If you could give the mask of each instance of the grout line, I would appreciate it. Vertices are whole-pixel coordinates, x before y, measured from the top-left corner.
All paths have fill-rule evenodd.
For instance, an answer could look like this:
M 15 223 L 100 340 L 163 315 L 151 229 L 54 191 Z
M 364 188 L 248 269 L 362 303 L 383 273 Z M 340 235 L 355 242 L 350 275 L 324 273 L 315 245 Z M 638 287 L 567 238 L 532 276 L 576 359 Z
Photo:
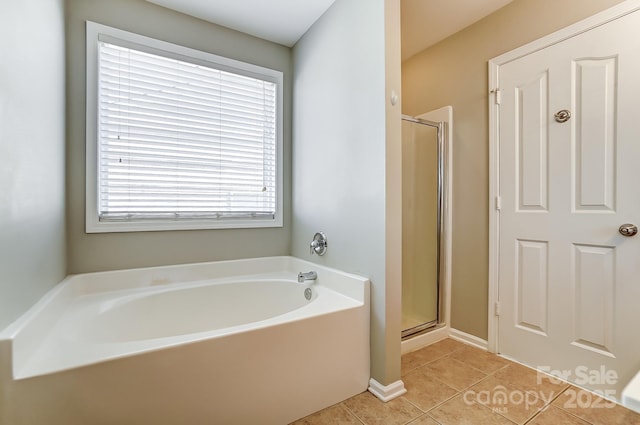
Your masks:
M 403 374 L 401 372 L 401 376 L 404 376 L 416 370 L 417 369 L 427 365 L 443 358 L 447 356 L 447 354 L 443 354 L 442 356 L 436 358 L 424 363 L 422 363 L 415 367 L 407 371 Z
M 518 423 L 513 420 L 509 418 L 508 418 L 497 411 L 490 407 L 474 401 L 473 404 L 491 411 L 491 413 L 495 414 L 501 417 L 515 425 L 519 425 Z
M 426 415 L 435 422 L 437 423 L 435 424 L 441 425 L 443 424 L 431 415 L 427 413 Z
M 461 392 L 465 392 L 471 388 L 472 387 L 486 380 L 493 376 L 489 375 L 486 375 L 485 377 L 473 384 L 461 391 Z
M 525 419 L 520 425 L 524 425 L 529 422 L 539 414 L 540 414 L 540 412 L 548 407 L 548 405 L 544 405 L 541 409 L 536 410 L 531 417 Z M 494 412 L 506 419 L 518 424 L 519 423 L 514 420 L 509 418 L 499 412 Z
M 406 399 L 406 394 L 407 396 L 408 392 L 399 398 L 402 398 L 413 406 L 417 408 L 419 410 L 424 414 L 427 412 L 423 410 L 417 405 L 413 402 L 407 398 Z
M 361 424 L 366 425 L 367 425 L 359 416 L 344 404 L 344 401 L 339 404 L 346 410 L 346 411 L 358 420 Z M 357 397 L 359 395 L 357 395 L 353 397 Z
M 558 409 L 570 415 L 580 421 L 581 424 L 588 425 L 595 425 L 595 424 L 570 412 L 556 406 L 552 406 L 551 404 L 548 404 L 541 410 L 535 415 L 522 425 L 526 425 L 531 423 L 534 419 L 540 415 L 545 411 L 552 408 L 553 407 Z
M 510 362 L 506 364 L 497 369 L 489 374 L 490 376 L 494 376 L 497 372 L 502 370 L 510 366 L 515 363 Z
M 409 419 L 407 422 L 404 422 L 400 425 L 409 425 L 414 422 L 416 421 L 420 418 L 426 415 L 426 413 L 421 413 L 421 414 L 414 418 Z
M 451 360 L 453 360 L 471 368 L 481 373 L 486 376 L 490 375 L 489 374 L 461 360 L 456 359 L 450 356 Z
M 428 413 L 438 408 L 449 401 L 458 396 L 461 395 L 461 392 L 459 392 L 457 393 L 443 401 L 437 404 L 430 409 L 426 412 L 424 413 Z
M 492 375 L 510 365 L 515 363 L 508 359 L 502 357 L 494 353 L 490 353 L 472 345 L 464 343 L 461 344 L 465 344 L 465 347 L 461 347 L 458 351 L 462 350 L 464 348 L 469 348 L 480 351 L 491 356 L 496 356 L 494 357 L 500 358 L 508 362 L 492 372 L 486 372 L 482 370 L 476 368 L 470 364 L 462 360 L 454 359 L 459 361 L 487 375 Z
M 407 398 L 406 399 L 406 394 L 401 397 L 405 399 L 405 400 L 421 411 L 424 415 L 425 414 L 437 408 L 443 404 L 460 395 L 460 391 L 456 393 L 450 397 L 440 402 L 439 402 L 426 411 L 422 409 L 416 404 Z M 433 379 L 438 381 L 442 383 L 443 382 L 434 377 Z M 453 389 L 453 388 L 445 384 L 443 385 L 445 385 Z
M 587 424 L 592 425 L 594 425 L 594 423 L 582 417 L 577 415 L 574 411 L 565 409 L 563 406 L 555 405 L 553 405 L 553 406 L 566 413 L 582 421 Z M 552 402 L 557 398 L 561 396 L 565 391 L 571 388 L 570 384 L 566 389 L 561 392 L 548 406 L 552 406 Z M 602 399 L 606 402 L 611 402 L 611 401 L 607 399 Z M 579 389 L 581 389 L 578 387 L 574 387 Z
M 359 422 L 363 425 L 367 425 L 364 421 L 353 412 L 342 402 L 341 401 L 340 405 L 347 413 L 353 417 Z
M 428 378 L 436 381 L 450 388 L 455 391 L 460 391 L 462 390 L 458 390 L 445 382 L 441 379 L 436 376 L 431 376 Z M 415 368 L 418 369 L 420 369 L 419 368 Z M 421 368 L 423 367 L 419 367 Z
M 464 362 L 455 359 L 451 359 L 463 364 L 464 365 L 470 367 L 475 370 L 483 374 L 484 376 L 479 380 L 467 386 L 466 386 L 460 390 L 458 390 L 450 385 L 441 380 L 439 381 L 441 382 L 457 391 L 461 394 L 489 377 L 489 375 L 484 372 L 483 372 Z M 435 379 L 439 379 L 436 377 L 432 378 Z
M 572 387 L 570 386 L 572 385 L 568 384 L 567 385 L 563 390 L 558 392 L 558 393 L 553 399 L 547 404 L 550 405 L 563 394 L 570 388 Z
M 523 425 L 526 425 L 530 423 L 544 411 L 548 409 L 551 405 L 549 404 L 547 405 L 545 405 L 544 408 L 539 411 L 533 416 L 526 421 L 525 421 Z

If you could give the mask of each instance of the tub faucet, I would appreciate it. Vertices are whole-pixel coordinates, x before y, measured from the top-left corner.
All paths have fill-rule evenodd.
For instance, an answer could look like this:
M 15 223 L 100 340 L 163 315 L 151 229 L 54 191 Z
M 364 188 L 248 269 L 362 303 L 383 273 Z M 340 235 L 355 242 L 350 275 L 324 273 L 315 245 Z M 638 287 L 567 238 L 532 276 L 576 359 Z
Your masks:
M 314 271 L 310 271 L 305 273 L 301 272 L 298 273 L 298 281 L 299 283 L 303 283 L 308 280 L 316 280 L 317 278 L 317 273 Z

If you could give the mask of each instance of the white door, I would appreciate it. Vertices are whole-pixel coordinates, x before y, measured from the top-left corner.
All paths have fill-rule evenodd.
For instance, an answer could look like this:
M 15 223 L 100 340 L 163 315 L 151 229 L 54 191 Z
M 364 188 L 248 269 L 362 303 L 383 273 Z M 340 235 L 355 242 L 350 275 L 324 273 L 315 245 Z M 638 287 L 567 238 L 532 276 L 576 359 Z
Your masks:
M 640 368 L 640 236 L 624 237 L 618 227 L 627 222 L 640 226 L 640 11 L 626 16 L 500 66 L 498 76 L 501 99 L 499 110 L 499 192 L 500 196 L 498 285 L 500 308 L 497 351 L 531 366 L 562 372 L 569 380 L 619 398 L 623 387 Z M 565 109 L 571 116 L 566 122 L 558 122 L 553 116 Z

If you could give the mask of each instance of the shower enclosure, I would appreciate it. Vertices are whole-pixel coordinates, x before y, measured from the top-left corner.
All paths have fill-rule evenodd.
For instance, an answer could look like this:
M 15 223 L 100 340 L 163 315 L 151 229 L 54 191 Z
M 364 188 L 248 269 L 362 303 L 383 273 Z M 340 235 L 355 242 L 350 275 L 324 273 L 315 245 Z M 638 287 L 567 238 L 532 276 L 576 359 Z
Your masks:
M 445 163 L 444 123 L 404 116 L 402 120 L 402 222 L 402 338 L 407 337 L 434 327 L 442 322 L 441 283 L 443 216 L 445 185 L 443 168 Z

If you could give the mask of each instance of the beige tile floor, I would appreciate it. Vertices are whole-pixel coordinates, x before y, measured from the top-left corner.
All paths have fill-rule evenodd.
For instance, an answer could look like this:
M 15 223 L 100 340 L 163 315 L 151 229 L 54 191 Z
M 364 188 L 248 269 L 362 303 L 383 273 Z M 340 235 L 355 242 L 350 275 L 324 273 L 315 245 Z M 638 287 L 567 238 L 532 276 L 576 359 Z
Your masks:
M 421 349 L 402 356 L 402 378 L 407 389 L 407 394 L 384 404 L 367 391 L 363 393 L 297 421 L 293 425 L 341 424 L 352 425 L 502 425 L 524 424 L 534 425 L 640 425 L 640 415 L 588 392 L 539 374 L 533 370 L 484 351 L 450 339 L 446 339 Z

